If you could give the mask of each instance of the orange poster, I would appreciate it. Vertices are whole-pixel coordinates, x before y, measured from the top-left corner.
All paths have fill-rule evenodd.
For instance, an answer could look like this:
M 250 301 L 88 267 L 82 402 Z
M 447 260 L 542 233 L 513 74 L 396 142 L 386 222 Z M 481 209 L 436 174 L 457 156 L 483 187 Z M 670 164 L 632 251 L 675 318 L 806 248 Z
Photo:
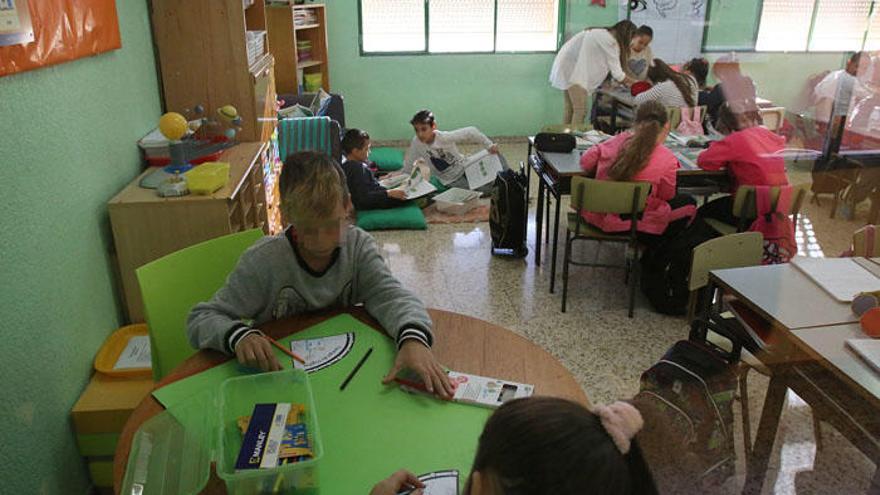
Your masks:
M 0 47 L 0 76 L 7 75 L 65 62 L 120 48 L 121 42 L 115 0 L 0 0 L 0 18 L 4 19 L 5 31 L 1 32 L 7 39 L 13 35 L 19 36 L 18 43 Z M 27 22 L 31 27 L 33 41 L 29 41 L 28 29 Z M 0 36 L 0 44 L 4 44 L 4 37 Z

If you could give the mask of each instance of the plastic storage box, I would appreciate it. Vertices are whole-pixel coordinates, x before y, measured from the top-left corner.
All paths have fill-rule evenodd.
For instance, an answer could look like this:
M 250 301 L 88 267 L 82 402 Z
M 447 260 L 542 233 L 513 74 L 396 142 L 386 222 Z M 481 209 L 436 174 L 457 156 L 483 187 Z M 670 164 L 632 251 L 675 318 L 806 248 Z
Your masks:
M 450 189 L 433 197 L 438 211 L 449 214 L 457 215 L 461 215 L 480 205 L 478 200 L 480 193 L 473 191 L 457 188 L 450 188 Z
M 229 494 L 283 494 L 314 495 L 319 493 L 318 467 L 323 455 L 323 450 L 312 391 L 307 374 L 300 369 L 229 378 L 216 393 L 207 392 L 176 408 L 170 409 L 148 420 L 140 427 L 133 440 L 121 493 L 151 495 L 194 494 L 200 492 L 208 482 L 212 461 L 216 463 L 216 472 L 225 483 Z M 242 435 L 237 425 L 237 417 L 250 415 L 256 403 L 296 402 L 306 406 L 304 418 L 314 459 L 267 469 L 236 471 L 234 467 L 242 442 Z

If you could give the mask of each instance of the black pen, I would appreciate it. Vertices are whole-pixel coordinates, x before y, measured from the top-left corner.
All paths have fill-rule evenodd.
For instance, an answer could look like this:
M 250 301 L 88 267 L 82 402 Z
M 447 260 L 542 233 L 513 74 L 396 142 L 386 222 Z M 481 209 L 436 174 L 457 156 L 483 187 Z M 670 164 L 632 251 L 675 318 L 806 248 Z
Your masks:
M 340 387 L 340 391 L 344 390 L 345 388 L 351 380 L 371 354 L 373 352 L 373 348 L 371 346 L 366 353 L 360 360 L 346 378 Z

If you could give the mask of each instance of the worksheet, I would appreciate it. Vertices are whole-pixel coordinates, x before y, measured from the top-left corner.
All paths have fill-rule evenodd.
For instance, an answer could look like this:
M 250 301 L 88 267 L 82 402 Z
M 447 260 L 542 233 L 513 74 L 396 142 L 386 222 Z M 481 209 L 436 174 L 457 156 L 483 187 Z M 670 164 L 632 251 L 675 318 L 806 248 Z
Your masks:
M 425 484 L 424 495 L 458 495 L 459 479 L 459 473 L 456 469 L 423 474 L 418 479 Z M 413 492 L 409 491 L 401 492 L 397 495 L 408 495 Z
M 290 342 L 291 351 L 302 357 L 306 361 L 305 365 L 294 360 L 294 368 L 304 370 L 308 373 L 312 373 L 333 365 L 347 355 L 353 347 L 355 340 L 355 334 L 350 332 L 344 334 L 305 340 L 294 340 Z

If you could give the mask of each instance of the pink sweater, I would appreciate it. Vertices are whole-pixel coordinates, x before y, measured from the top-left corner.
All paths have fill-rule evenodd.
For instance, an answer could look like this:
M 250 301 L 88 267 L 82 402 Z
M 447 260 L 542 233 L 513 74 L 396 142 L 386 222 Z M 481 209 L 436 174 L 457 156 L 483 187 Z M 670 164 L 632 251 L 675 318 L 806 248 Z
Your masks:
M 637 231 L 658 235 L 663 233 L 671 221 L 693 215 L 695 211 L 693 205 L 672 210 L 667 201 L 676 195 L 676 172 L 680 165 L 673 153 L 663 145 L 658 145 L 652 153 L 646 166 L 630 180 L 649 182 L 652 186 L 643 214 L 637 225 Z M 595 176 L 597 180 L 609 180 L 608 171 L 621 149 L 632 134 L 631 132 L 624 132 L 599 145 L 594 146 L 582 155 L 580 163 L 585 172 L 596 171 Z M 618 215 L 586 212 L 583 217 L 590 223 L 606 232 L 617 232 L 626 231 L 631 228 L 631 222 L 622 218 Z
M 725 168 L 732 177 L 734 190 L 741 185 L 762 185 L 775 186 L 788 184 L 784 159 L 780 157 L 771 157 L 767 156 L 783 149 L 785 145 L 785 138 L 774 133 L 763 127 L 755 126 L 731 133 L 722 140 L 712 143 L 709 148 L 698 155 L 697 165 L 706 170 L 717 170 Z

